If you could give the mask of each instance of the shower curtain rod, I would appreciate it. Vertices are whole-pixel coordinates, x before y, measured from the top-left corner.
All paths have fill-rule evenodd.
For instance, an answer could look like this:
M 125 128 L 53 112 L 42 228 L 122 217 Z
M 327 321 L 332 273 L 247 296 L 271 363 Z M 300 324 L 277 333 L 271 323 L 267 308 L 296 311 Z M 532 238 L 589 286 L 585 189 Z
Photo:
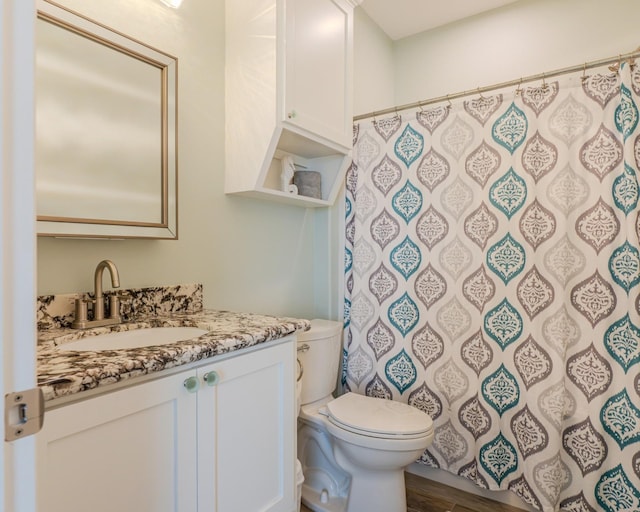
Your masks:
M 386 114 L 397 113 L 400 111 L 451 100 L 475 94 L 479 94 L 513 86 L 518 86 L 524 83 L 539 80 L 543 80 L 558 76 L 577 72 L 614 63 L 621 63 L 622 61 L 634 59 L 640 56 L 640 47 L 633 52 L 599 60 L 589 62 L 548 72 L 532 75 L 525 77 L 475 89 L 442 96 L 389 108 L 382 110 L 354 116 L 353 121 L 357 121 Z

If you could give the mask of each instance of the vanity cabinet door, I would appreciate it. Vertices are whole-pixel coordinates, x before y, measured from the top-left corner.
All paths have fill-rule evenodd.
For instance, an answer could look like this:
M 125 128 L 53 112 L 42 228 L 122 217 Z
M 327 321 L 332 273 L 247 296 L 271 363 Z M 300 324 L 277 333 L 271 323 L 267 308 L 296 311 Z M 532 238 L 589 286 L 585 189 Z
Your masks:
M 284 100 L 286 121 L 350 149 L 352 134 L 352 61 L 353 7 L 344 0 L 287 0 L 286 5 L 286 52 Z
M 37 437 L 38 512 L 111 512 L 115 511 L 158 512 L 193 512 L 197 511 L 196 466 L 196 394 L 188 392 L 183 384 L 185 379 L 196 374 L 194 369 L 188 373 L 182 373 L 137 385 L 51 410 L 47 410 L 43 429 Z
M 296 424 L 295 413 L 295 379 L 294 370 L 295 354 L 294 341 L 289 341 L 198 369 L 198 376 L 202 379 L 198 399 L 198 512 L 264 511 L 277 512 L 291 512 L 296 510 L 295 493 Z

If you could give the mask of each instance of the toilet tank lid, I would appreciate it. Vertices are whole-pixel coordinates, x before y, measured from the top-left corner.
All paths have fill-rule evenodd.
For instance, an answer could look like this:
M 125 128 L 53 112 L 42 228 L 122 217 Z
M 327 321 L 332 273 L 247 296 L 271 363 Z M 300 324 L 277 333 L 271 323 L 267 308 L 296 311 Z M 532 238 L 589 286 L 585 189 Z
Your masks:
M 310 321 L 311 325 L 310 329 L 306 331 L 301 331 L 297 333 L 298 341 L 310 341 L 334 336 L 340 333 L 342 329 L 342 323 L 340 322 L 322 319 L 314 319 Z

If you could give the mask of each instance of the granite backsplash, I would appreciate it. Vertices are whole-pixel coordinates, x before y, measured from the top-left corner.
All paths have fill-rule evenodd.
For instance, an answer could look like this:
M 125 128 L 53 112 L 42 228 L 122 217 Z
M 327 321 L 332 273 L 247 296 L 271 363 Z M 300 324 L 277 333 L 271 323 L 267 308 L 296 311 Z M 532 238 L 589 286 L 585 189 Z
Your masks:
M 203 287 L 200 283 L 177 285 L 154 287 L 108 290 L 104 292 L 105 297 L 117 293 L 125 296 L 121 301 L 121 315 L 124 322 L 131 322 L 141 317 L 160 316 L 178 313 L 195 313 L 203 311 Z M 79 298 L 94 298 L 93 292 L 79 293 L 48 295 L 38 296 L 36 310 L 38 331 L 70 327 L 74 318 L 75 300 Z M 109 315 L 108 308 L 105 313 Z

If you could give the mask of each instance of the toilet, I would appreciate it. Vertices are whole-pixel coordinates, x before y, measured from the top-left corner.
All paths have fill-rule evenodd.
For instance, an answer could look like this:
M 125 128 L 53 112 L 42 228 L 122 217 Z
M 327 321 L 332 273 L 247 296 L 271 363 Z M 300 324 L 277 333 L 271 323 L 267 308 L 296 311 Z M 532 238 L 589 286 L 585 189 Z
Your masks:
M 312 321 L 310 330 L 298 334 L 297 349 L 302 370 L 301 405 L 298 421 L 298 456 L 304 477 L 302 488 L 302 501 L 308 508 L 317 512 L 406 512 L 404 468 L 419 458 L 433 439 L 433 422 L 426 413 L 403 403 L 351 393 L 334 398 L 332 394 L 336 386 L 341 352 L 342 323 L 317 319 Z

